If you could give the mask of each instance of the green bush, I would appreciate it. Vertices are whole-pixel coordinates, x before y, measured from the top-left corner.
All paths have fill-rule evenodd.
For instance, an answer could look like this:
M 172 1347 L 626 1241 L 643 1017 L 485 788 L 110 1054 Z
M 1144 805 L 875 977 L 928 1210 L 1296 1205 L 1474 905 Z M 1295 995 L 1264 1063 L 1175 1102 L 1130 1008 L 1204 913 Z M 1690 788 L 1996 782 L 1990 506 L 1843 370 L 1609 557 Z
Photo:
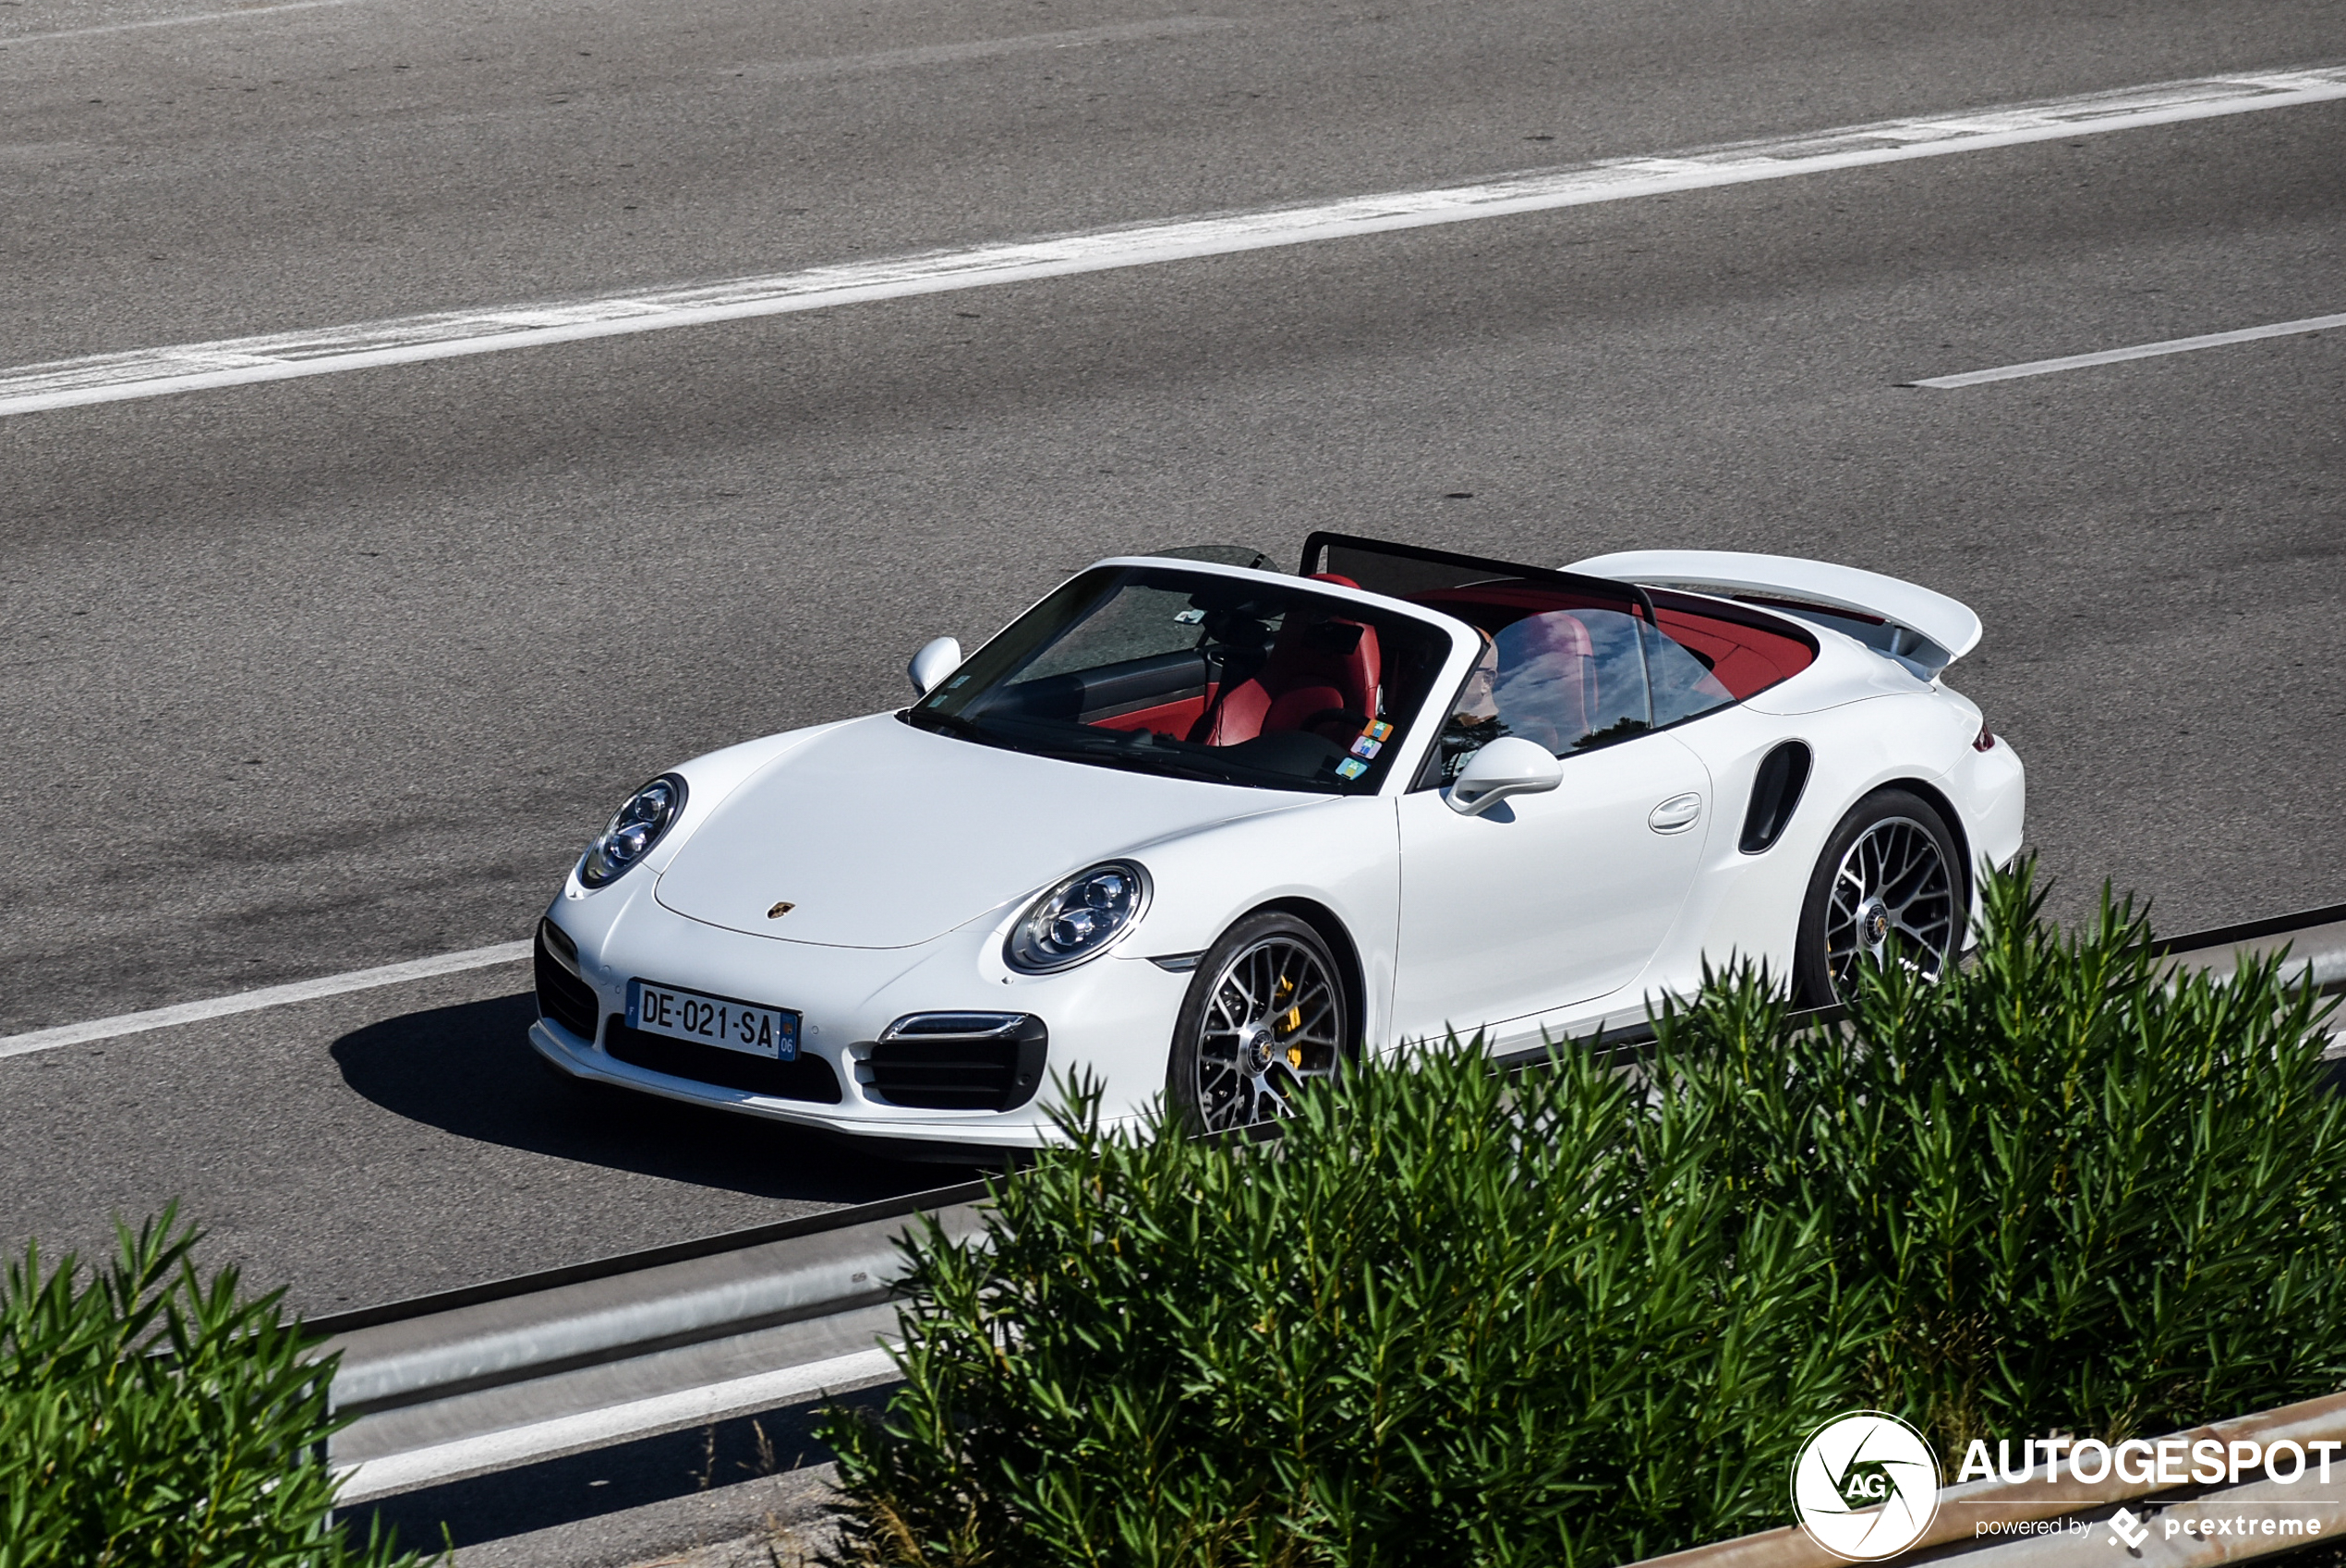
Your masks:
M 1973 1434 L 2142 1433 L 2330 1391 L 2346 1378 L 2346 1119 L 2320 1086 L 2316 1008 L 2284 994 L 2270 962 L 2219 983 L 2165 979 L 2143 918 L 2110 903 L 2077 940 L 2047 929 L 2028 870 L 1993 880 L 1977 959 L 1935 987 L 1893 968 L 1869 973 L 1847 1027 L 1800 1026 L 1767 974 L 1740 969 L 1662 1017 L 1643 1072 L 1624 1074 L 1576 1047 L 1539 1072 L 1502 1080 L 1475 1050 L 1430 1051 L 1304 1100 L 1275 1142 L 1103 1135 L 1079 1092 L 1065 1147 L 997 1188 L 983 1237 L 957 1244 L 930 1225 L 912 1242 L 900 1388 L 881 1425 L 834 1411 L 825 1431 L 840 1456 L 842 1562 L 877 1565 L 1429 1565 L 1619 1562 L 1783 1522 L 1791 1456 L 1814 1424 L 1856 1406 L 1891 1408 L 1927 1425 L 1949 1460 Z
M 325 1405 L 332 1364 L 306 1358 L 311 1340 L 281 1312 L 282 1292 L 245 1299 L 233 1268 L 200 1278 L 189 1256 L 197 1236 L 169 1212 L 134 1235 L 121 1228 L 119 1256 L 108 1271 L 82 1283 L 73 1257 L 48 1271 L 32 1246 L 0 1287 L 0 1568 L 337 1568 L 413 1563 L 373 1538 L 361 1548 L 328 1522 L 334 1490 L 323 1442 L 335 1425 Z
M 852 1552 L 866 1562 L 940 1563 L 1565 1563 L 1622 1560 L 1771 1522 L 1783 1489 L 1780 1461 L 1844 1386 L 1858 1345 L 1813 1257 L 1823 1236 L 1791 1214 L 1749 1214 L 1711 1172 L 1709 1151 L 1659 1124 L 1633 1149 L 1624 1130 L 1645 1125 L 1635 1084 L 1580 1055 L 1510 1085 L 1472 1055 L 1453 1052 L 1354 1077 L 1342 1097 L 1306 1099 L 1278 1143 L 1224 1145 L 1101 1136 L 1086 1116 L 1072 1122 L 1073 1145 L 998 1188 L 983 1245 L 957 1245 L 933 1231 L 916 1246 L 903 1370 L 885 1434 L 837 1417 L 825 1434 L 840 1453 Z
M 2140 912 L 2105 899 L 2082 933 L 2066 940 L 2045 923 L 2028 866 L 1984 889 L 1988 916 L 1977 954 L 1948 984 L 1931 986 L 1893 967 L 1862 985 L 1848 1031 L 1786 1028 L 1781 1007 L 1747 978 L 1661 1025 L 1665 1057 L 1682 1069 L 1683 1109 L 1715 1127 L 1720 1173 L 1756 1210 L 1812 1215 L 1829 1236 L 1837 1276 L 1878 1289 L 1875 1347 L 1855 1396 L 1917 1420 L 1951 1463 L 1971 1438 L 2069 1431 L 2116 1441 L 2315 1396 L 2346 1381 L 2346 1103 L 2322 1084 L 2322 1008 L 2311 995 L 2287 995 L 2272 959 L 2224 979 L 2171 974 Z

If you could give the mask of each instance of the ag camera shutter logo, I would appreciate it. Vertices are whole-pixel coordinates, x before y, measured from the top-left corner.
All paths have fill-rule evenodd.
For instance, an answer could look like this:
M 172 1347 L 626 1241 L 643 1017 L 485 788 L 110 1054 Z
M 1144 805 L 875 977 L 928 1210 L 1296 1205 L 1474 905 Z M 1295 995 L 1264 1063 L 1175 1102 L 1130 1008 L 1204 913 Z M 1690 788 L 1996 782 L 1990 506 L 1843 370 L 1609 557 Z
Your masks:
M 1936 1514 L 1940 1476 L 1934 1453 L 1920 1433 L 1898 1417 L 1878 1411 L 1860 1411 L 1835 1418 L 1812 1432 L 1798 1454 L 1793 1470 L 1792 1501 L 1798 1522 L 1818 1546 L 1844 1560 L 1867 1562 L 1891 1557 L 1918 1540 Z

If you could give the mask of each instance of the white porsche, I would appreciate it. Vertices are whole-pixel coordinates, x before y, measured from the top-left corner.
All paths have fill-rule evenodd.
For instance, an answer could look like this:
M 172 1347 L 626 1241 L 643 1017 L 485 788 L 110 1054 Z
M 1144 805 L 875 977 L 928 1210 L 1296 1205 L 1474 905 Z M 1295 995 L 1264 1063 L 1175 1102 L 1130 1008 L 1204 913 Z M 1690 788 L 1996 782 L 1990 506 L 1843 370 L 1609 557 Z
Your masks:
M 1355 1055 L 1478 1031 L 1498 1056 L 1644 1022 L 1650 1004 L 1697 989 L 1705 960 L 1765 959 L 1810 1002 L 1830 1001 L 1866 951 L 1936 972 L 1965 942 L 1978 865 L 2009 862 L 2023 839 L 2024 766 L 1941 675 L 1981 634 L 1968 608 L 1919 585 L 1837 565 L 1760 555 L 1659 551 L 1604 556 L 1556 571 L 1321 533 L 1290 575 L 1250 550 L 1212 548 L 1104 561 L 1073 575 L 968 657 L 941 637 L 914 657 L 913 706 L 758 739 L 681 764 L 638 790 L 584 853 L 538 928 L 536 1051 L 572 1077 L 847 1134 L 963 1149 L 1046 1143 L 1052 1075 L 1085 1068 L 1104 1084 L 1103 1118 L 1137 1118 L 1157 1094 L 1198 1128 L 1226 1128 L 1276 1116 L 1300 1083 L 1335 1075 Z

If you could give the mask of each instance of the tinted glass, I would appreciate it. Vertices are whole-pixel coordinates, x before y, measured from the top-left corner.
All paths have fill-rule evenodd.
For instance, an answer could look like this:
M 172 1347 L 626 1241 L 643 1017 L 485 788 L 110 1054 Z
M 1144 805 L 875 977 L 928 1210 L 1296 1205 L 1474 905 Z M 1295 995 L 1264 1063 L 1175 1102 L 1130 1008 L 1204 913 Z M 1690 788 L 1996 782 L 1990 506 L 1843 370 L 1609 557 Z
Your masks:
M 1516 578 L 1416 593 L 1409 597 L 1474 624 L 1487 638 L 1481 659 L 1456 699 L 1441 737 L 1436 776 L 1420 782 L 1438 782 L 1455 776 L 1489 742 L 1508 734 L 1530 740 L 1560 756 L 1641 733 L 1651 724 L 1647 672 L 1651 634 L 1631 597 L 1611 598 L 1536 580 Z
M 1325 597 L 1305 585 L 1227 578 L 1159 568 L 1106 568 L 1081 573 L 1003 632 L 905 716 L 908 721 L 976 742 L 1094 765 L 1263 788 L 1361 793 L 1374 790 L 1425 700 L 1451 645 L 1442 629 L 1413 618 Z
M 1711 664 L 1702 654 L 1681 645 L 1664 630 L 1646 629 L 1654 710 L 1653 720 L 1657 727 L 1672 724 L 1735 702 L 1735 697 L 1712 673 Z

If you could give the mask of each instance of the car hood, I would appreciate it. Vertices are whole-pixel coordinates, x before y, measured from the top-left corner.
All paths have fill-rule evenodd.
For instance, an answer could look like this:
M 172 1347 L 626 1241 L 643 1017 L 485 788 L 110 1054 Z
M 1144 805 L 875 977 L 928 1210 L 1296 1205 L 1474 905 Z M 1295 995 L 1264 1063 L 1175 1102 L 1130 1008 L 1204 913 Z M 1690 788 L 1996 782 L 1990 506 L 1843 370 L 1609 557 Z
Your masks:
M 731 791 L 679 850 L 656 886 L 657 900 L 678 914 L 732 930 L 795 942 L 867 948 L 904 947 L 929 941 L 1094 862 L 1203 826 L 1309 803 L 1317 799 L 1131 772 L 1024 754 L 913 728 L 888 715 L 834 728 L 778 758 Z

